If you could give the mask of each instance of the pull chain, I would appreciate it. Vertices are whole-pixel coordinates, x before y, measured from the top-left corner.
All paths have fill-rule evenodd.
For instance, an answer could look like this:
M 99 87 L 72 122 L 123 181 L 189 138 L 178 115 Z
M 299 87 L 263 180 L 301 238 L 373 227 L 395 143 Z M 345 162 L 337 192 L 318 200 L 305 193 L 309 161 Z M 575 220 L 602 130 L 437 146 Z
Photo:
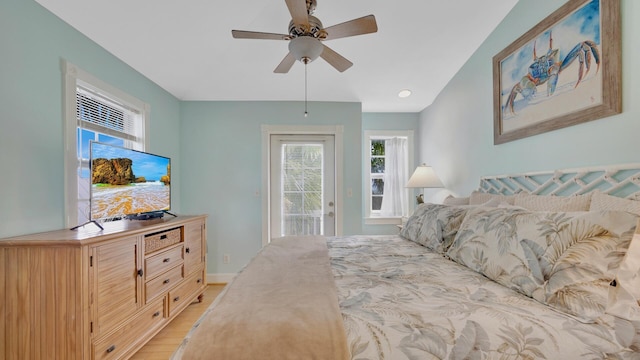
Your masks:
M 304 117 L 308 117 L 307 104 L 307 68 L 308 60 L 306 60 L 305 62 L 304 60 L 305 70 L 305 106 Z

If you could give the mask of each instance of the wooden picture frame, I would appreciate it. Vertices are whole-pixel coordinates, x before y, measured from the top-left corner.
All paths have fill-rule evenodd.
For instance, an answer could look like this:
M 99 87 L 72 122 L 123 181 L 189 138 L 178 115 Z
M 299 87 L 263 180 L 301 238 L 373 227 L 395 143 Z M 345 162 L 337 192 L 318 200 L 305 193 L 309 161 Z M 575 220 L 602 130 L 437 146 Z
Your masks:
M 620 0 L 571 0 L 554 12 L 493 57 L 494 144 L 499 144 L 621 113 L 622 109 Z

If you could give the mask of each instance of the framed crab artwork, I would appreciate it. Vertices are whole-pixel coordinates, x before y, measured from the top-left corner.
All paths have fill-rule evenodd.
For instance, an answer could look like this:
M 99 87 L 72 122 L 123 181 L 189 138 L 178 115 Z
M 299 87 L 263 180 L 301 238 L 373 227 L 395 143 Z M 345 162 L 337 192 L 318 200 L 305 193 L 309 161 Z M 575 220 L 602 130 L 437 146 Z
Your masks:
M 605 117 L 620 113 L 622 108 L 621 65 L 620 0 L 570 0 L 564 5 L 500 52 L 493 59 L 494 144 L 499 144 Z

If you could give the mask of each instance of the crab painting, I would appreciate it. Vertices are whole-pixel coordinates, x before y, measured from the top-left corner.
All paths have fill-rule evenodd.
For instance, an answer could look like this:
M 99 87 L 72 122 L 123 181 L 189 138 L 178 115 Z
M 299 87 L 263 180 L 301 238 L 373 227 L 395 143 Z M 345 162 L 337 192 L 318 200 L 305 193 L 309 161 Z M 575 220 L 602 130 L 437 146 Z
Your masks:
M 509 110 L 511 114 L 515 114 L 514 107 L 514 103 L 519 93 L 525 100 L 529 101 L 533 98 L 537 91 L 537 87 L 546 83 L 547 85 L 547 96 L 551 96 L 555 91 L 559 76 L 562 72 L 577 59 L 579 62 L 578 74 L 578 79 L 574 86 L 575 89 L 591 69 L 592 61 L 597 65 L 596 74 L 599 70 L 601 61 L 601 56 L 595 41 L 587 40 L 577 43 L 561 61 L 560 58 L 559 49 L 553 49 L 553 39 L 550 31 L 549 42 L 549 48 L 545 54 L 537 57 L 535 41 L 533 51 L 533 63 L 529 66 L 527 74 L 521 78 L 521 80 L 513 86 L 505 104 L 505 108 Z

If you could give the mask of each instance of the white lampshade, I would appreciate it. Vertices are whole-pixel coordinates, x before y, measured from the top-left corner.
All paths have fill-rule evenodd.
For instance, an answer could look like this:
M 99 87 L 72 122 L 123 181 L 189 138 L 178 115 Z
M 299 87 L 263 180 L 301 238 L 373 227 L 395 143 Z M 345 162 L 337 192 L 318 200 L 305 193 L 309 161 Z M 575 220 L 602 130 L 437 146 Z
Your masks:
M 291 39 L 289 45 L 289 49 L 292 55 L 299 61 L 304 62 L 302 59 L 307 58 L 309 62 L 313 61 L 320 56 L 324 49 L 323 45 L 321 43 L 318 39 L 308 36 L 301 36 L 296 38 Z
M 438 188 L 445 187 L 441 181 L 435 173 L 432 167 L 423 164 L 418 166 L 410 178 L 406 186 L 408 188 Z

